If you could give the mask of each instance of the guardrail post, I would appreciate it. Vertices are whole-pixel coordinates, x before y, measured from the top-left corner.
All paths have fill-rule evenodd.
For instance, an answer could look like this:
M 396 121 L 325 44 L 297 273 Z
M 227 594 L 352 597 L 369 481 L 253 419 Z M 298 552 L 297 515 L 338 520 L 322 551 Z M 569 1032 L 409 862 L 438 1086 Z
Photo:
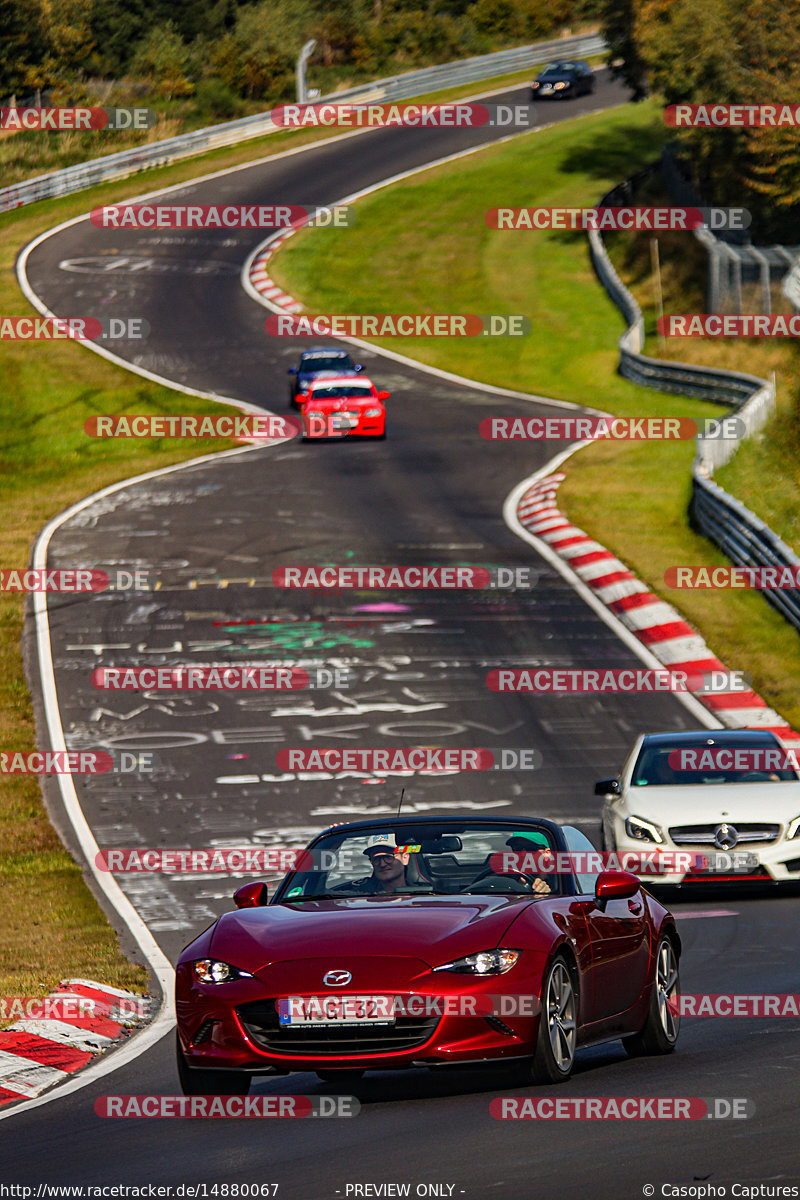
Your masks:
M 297 102 L 301 104 L 306 102 L 308 98 L 307 93 L 306 68 L 308 61 L 316 46 L 316 40 L 310 39 L 303 46 L 296 65 L 296 82 Z

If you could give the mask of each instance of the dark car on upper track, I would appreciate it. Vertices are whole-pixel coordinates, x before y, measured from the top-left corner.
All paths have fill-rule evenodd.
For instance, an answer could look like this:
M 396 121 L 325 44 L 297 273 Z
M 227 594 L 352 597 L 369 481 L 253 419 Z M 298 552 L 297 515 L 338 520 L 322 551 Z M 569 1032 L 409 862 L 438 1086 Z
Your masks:
M 580 831 L 548 820 L 473 817 L 369 819 L 332 827 L 318 836 L 269 900 L 265 883 L 248 883 L 235 894 L 238 910 L 224 914 L 182 951 L 176 971 L 177 1069 L 186 1094 L 246 1094 L 252 1076 L 307 1071 L 345 1083 L 367 1070 L 507 1063 L 529 1079 L 554 1084 L 568 1079 L 580 1046 L 621 1039 L 630 1056 L 673 1051 L 679 1032 L 679 938 L 672 915 L 627 872 L 601 870 L 596 850 Z M 547 852 L 553 873 L 547 875 L 536 855 Z
M 593 93 L 595 89 L 595 76 L 590 65 L 584 60 L 566 60 L 548 64 L 540 73 L 532 85 L 531 100 L 574 97 Z
M 362 365 L 355 363 L 347 352 L 335 347 L 317 346 L 302 352 L 297 366 L 287 369 L 290 376 L 289 391 L 290 404 L 295 404 L 297 393 L 305 393 L 312 381 L 322 373 L 332 373 L 338 376 L 356 375 L 363 370 Z

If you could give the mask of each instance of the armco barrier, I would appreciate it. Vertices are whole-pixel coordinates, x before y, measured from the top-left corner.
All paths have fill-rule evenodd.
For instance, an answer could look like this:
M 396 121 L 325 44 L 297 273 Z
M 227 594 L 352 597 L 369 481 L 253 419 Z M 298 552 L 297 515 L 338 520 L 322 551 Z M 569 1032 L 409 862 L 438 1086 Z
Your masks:
M 606 290 L 629 324 L 619 341 L 621 375 L 638 384 L 733 405 L 749 436 L 763 427 L 775 411 L 775 382 L 728 370 L 706 368 L 647 357 L 640 352 L 644 342 L 644 322 L 639 305 L 617 275 L 597 229 L 588 232 L 593 267 Z M 725 552 L 735 564 L 746 566 L 800 566 L 800 559 L 770 528 L 745 506 L 712 481 L 714 469 L 729 462 L 738 447 L 738 439 L 698 439 L 698 448 L 692 469 L 692 517 L 699 530 Z M 761 593 L 796 629 L 800 630 L 800 598 L 795 590 L 766 589 Z M 658 167 L 653 165 L 603 196 L 599 206 L 629 204 L 639 183 Z
M 48 198 L 61 196 L 104 182 L 125 177 L 144 169 L 163 166 L 183 158 L 272 133 L 278 128 L 266 112 L 101 157 L 0 189 L 0 212 Z M 598 34 L 557 39 L 409 72 L 334 93 L 313 102 L 315 104 L 346 101 L 353 103 L 390 102 L 523 70 L 556 57 L 580 57 L 602 53 L 607 46 Z

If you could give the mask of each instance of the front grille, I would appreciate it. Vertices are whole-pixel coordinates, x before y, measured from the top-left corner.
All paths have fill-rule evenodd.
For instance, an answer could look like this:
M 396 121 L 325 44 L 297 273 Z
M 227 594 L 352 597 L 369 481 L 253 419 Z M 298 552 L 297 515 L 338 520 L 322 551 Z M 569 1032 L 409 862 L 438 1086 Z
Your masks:
M 714 845 L 715 831 L 722 822 L 713 824 L 691 825 L 669 828 L 669 836 L 676 845 Z M 780 824 L 742 823 L 733 825 L 739 835 L 736 847 L 757 843 L 764 844 L 774 842 L 779 838 Z
M 378 1054 L 412 1049 L 425 1043 L 433 1034 L 440 1020 L 438 1016 L 426 1017 L 398 1016 L 394 1024 L 382 1026 L 352 1026 L 348 1027 L 302 1026 L 280 1026 L 275 998 L 240 1006 L 236 1011 L 247 1034 L 259 1048 L 281 1054 L 319 1057 L 364 1054 Z

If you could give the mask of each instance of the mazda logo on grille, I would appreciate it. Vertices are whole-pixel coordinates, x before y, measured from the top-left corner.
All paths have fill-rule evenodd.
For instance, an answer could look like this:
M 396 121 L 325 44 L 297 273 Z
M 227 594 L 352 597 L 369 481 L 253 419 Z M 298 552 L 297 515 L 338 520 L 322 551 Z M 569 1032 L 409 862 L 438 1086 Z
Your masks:
M 717 847 L 722 850 L 728 850 L 733 848 L 738 843 L 739 837 L 737 830 L 731 825 L 724 823 L 715 828 L 714 842 Z
M 352 977 L 351 972 L 344 970 L 331 970 L 324 975 L 323 982 L 326 986 L 333 987 L 341 987 L 346 985 L 351 981 Z

